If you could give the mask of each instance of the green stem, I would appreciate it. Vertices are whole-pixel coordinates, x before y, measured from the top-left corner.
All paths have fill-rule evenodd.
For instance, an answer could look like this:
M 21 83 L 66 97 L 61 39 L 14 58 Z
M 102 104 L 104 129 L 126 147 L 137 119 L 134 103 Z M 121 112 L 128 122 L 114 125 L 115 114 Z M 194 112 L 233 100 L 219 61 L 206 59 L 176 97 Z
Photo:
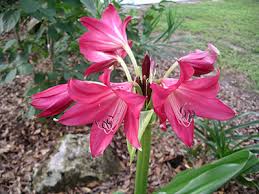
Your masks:
M 132 79 L 129 71 L 126 64 L 122 58 L 118 56 L 117 57 L 117 61 L 119 62 L 123 69 L 126 75 L 128 81 L 131 82 L 132 82 Z
M 138 151 L 137 158 L 136 176 L 135 181 L 135 189 L 134 194 L 146 194 L 148 177 L 149 163 L 150 154 L 151 142 L 151 125 L 148 125 L 142 137 L 141 142 L 142 147 L 142 151 Z
M 166 72 L 164 76 L 164 78 L 167 78 L 173 71 L 178 65 L 178 64 L 177 60 Z
M 127 43 L 124 47 L 124 49 L 127 53 L 133 65 L 135 72 L 136 76 L 141 78 L 141 74 L 139 66 L 138 67 L 137 62 L 133 53 L 131 49 Z

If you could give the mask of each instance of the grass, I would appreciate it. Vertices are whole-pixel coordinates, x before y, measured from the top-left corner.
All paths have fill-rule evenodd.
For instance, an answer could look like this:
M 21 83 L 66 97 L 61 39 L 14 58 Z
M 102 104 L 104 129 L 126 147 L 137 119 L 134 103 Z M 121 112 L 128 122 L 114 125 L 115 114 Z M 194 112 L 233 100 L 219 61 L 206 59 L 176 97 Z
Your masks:
M 244 73 L 251 79 L 252 85 L 254 88 L 259 89 L 259 0 L 220 0 L 218 1 L 204 1 L 194 4 L 177 4 L 175 7 L 178 15 L 184 19 L 183 23 L 177 32 L 183 33 L 189 36 L 184 44 L 187 50 L 192 50 L 198 48 L 205 48 L 208 42 L 212 43 L 221 50 L 220 66 L 226 68 L 234 69 Z M 163 28 L 164 23 L 161 21 L 161 28 Z

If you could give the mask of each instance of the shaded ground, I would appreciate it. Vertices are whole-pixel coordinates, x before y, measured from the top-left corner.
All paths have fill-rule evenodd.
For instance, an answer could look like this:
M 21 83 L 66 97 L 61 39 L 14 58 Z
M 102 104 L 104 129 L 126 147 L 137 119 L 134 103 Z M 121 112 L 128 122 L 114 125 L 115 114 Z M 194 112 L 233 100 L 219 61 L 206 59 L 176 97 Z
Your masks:
M 0 171 L 0 193 L 18 193 L 22 192 L 31 193 L 31 177 L 34 165 L 42 160 L 46 159 L 53 149 L 57 140 L 65 133 L 89 133 L 81 128 L 74 128 L 57 125 L 49 119 L 43 122 L 37 120 L 29 120 L 23 115 L 27 110 L 27 106 L 24 102 L 23 92 L 26 88 L 26 84 L 30 79 L 27 77 L 15 78 L 15 82 L 5 86 L 0 86 L 0 135 L 0 158 L 1 162 Z M 161 133 L 155 126 L 153 133 L 151 160 L 151 168 L 149 178 L 149 186 L 150 192 L 162 185 L 170 181 L 172 177 L 182 170 L 195 166 L 199 166 L 206 162 L 198 158 L 190 159 L 190 155 L 186 155 L 186 149 L 171 132 Z M 111 191 L 121 190 L 127 193 L 132 193 L 134 184 L 134 180 L 135 164 L 128 166 L 129 158 L 127 154 L 125 138 L 119 133 L 113 143 L 112 147 L 115 147 L 122 164 L 124 166 L 123 170 L 118 176 L 114 176 L 102 183 L 94 182 L 89 185 L 83 185 L 72 190 L 70 192 L 89 193 L 111 193 Z M 237 112 L 252 111 L 250 110 L 259 111 L 259 98 L 258 94 L 240 87 L 246 85 L 247 80 L 243 75 L 227 72 L 224 76 L 221 82 L 222 88 L 220 95 L 224 101 L 233 107 Z M 227 193 L 248 193 L 248 190 L 234 184 L 231 184 L 223 190 Z M 196 138 L 195 144 L 196 146 L 200 143 Z M 236 80 L 243 79 L 242 84 Z M 248 133 L 245 128 L 242 133 Z M 256 193 L 251 190 L 249 193 Z

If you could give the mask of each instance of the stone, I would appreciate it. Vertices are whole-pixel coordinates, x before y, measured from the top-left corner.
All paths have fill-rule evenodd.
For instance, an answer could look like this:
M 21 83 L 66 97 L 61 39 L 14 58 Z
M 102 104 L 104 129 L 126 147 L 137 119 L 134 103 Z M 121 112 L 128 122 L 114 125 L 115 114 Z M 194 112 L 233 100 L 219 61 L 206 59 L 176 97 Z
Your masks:
M 66 191 L 67 188 L 72 188 L 78 185 L 82 184 L 86 185 L 94 181 L 101 181 L 113 174 L 117 174 L 120 170 L 119 159 L 114 155 L 113 151 L 110 147 L 104 152 L 103 156 L 96 158 L 92 158 L 89 149 L 89 135 L 79 134 L 69 134 L 64 136 L 53 153 L 50 155 L 49 159 L 40 164 L 36 165 L 33 175 L 33 188 L 36 193 L 59 192 Z

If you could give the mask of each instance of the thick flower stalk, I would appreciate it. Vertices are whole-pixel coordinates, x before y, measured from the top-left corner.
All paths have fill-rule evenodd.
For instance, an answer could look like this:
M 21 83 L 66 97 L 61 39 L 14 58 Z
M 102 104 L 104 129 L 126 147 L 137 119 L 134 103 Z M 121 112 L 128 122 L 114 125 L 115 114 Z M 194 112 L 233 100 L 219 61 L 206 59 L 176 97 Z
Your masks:
M 127 40 L 126 28 L 131 18 L 130 16 L 126 17 L 124 21 L 121 20 L 114 6 L 111 3 L 104 11 L 101 18 L 97 19 L 88 17 L 82 17 L 79 21 L 89 30 L 79 38 L 80 51 L 86 59 L 92 63 L 83 74 L 87 77 L 91 73 L 103 72 L 99 78 L 100 82 L 87 81 L 72 79 L 66 84 L 59 85 L 38 93 L 32 96 L 32 106 L 43 111 L 37 116 L 44 117 L 58 115 L 56 121 L 61 124 L 72 126 L 78 126 L 91 124 L 90 135 L 90 150 L 93 157 L 100 156 L 111 142 L 113 137 L 122 125 L 128 143 L 138 150 L 135 187 L 135 194 L 143 194 L 147 193 L 147 182 L 152 130 L 150 121 L 154 118 L 152 114 L 155 112 L 160 121 L 162 129 L 166 129 L 166 122 L 169 122 L 176 135 L 189 147 L 193 145 L 194 133 L 194 119 L 196 116 L 204 118 L 220 120 L 226 120 L 231 118 L 236 114 L 233 110 L 217 98 L 219 90 L 219 79 L 220 73 L 215 66 L 219 52 L 217 48 L 210 43 L 206 51 L 197 50 L 176 60 L 168 70 L 163 78 L 155 79 L 155 61 L 146 53 L 142 62 L 142 69 L 140 70 L 134 55 L 131 49 L 132 45 L 132 41 Z M 127 77 L 128 82 L 114 83 L 110 81 L 110 77 L 112 70 L 118 63 L 121 65 Z M 140 123 L 140 114 L 142 110 L 152 113 L 144 128 L 139 129 Z M 130 74 L 128 66 L 123 59 L 128 56 L 131 60 L 131 62 L 135 70 L 135 75 Z M 178 77 L 170 78 L 173 71 L 176 67 L 180 67 L 180 74 Z

